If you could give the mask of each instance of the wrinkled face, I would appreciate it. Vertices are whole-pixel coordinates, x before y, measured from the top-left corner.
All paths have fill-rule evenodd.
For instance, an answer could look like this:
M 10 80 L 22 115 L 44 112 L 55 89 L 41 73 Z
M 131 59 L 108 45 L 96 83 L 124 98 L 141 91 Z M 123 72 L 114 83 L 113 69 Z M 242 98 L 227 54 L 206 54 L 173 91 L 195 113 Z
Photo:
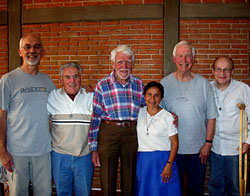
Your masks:
M 68 95 L 75 95 L 79 92 L 81 84 L 81 76 L 79 70 L 75 67 L 67 67 L 63 69 L 63 76 L 61 78 L 61 82 L 64 87 L 65 90 Z
M 220 85 L 226 85 L 226 86 L 230 84 L 231 78 L 234 72 L 233 68 L 232 70 L 232 65 L 230 60 L 226 58 L 222 57 L 216 61 L 216 62 L 214 66 L 213 73 L 217 84 Z
M 115 74 L 119 81 L 128 79 L 133 68 L 133 66 L 132 57 L 128 57 L 127 55 L 120 52 L 118 52 L 115 58 L 115 62 L 112 62 L 112 66 L 115 71 Z
M 187 45 L 181 45 L 176 48 L 176 54 L 174 58 L 173 56 L 174 63 L 176 64 L 177 70 L 183 72 L 191 70 L 193 64 L 195 59 L 196 58 L 192 56 L 192 52 L 191 48 Z
M 161 91 L 156 87 L 150 87 L 146 92 L 144 96 L 145 98 L 145 100 L 147 107 L 158 107 L 162 99 L 161 96 Z
M 39 38 L 32 35 L 28 35 L 27 37 L 23 38 L 22 45 L 20 49 L 19 50 L 19 54 L 23 59 L 23 64 L 33 65 L 37 65 L 40 61 L 40 60 L 44 53 L 44 49 L 42 47 L 41 41 Z

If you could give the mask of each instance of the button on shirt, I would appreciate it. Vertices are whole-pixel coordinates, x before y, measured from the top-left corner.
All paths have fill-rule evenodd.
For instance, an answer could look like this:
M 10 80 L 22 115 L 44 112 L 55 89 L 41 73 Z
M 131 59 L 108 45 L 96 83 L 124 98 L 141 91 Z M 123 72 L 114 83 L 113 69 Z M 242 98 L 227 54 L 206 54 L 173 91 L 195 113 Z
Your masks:
M 213 81 L 211 83 L 214 91 L 214 95 L 217 108 L 219 115 L 216 119 L 216 129 L 213 141 L 212 151 L 218 154 L 223 155 L 237 155 L 240 153 L 237 149 L 239 145 L 239 141 L 240 119 L 240 111 L 237 105 L 238 103 L 242 103 L 246 105 L 246 110 L 248 118 L 249 120 L 250 116 L 250 90 L 249 86 L 241 82 L 232 79 L 227 89 L 223 91 L 221 91 L 215 86 L 217 82 Z M 250 145 L 250 136 L 246 142 Z
M 125 120 L 136 121 L 138 117 L 138 113 L 141 105 L 145 105 L 145 101 L 143 95 L 143 90 L 144 86 L 141 80 L 137 77 L 131 74 L 126 84 L 122 85 L 117 79 L 114 72 L 112 73 L 98 82 L 94 92 L 94 98 L 92 120 L 90 130 L 89 138 L 89 142 L 92 150 L 97 150 L 97 138 L 100 124 L 102 120 Z

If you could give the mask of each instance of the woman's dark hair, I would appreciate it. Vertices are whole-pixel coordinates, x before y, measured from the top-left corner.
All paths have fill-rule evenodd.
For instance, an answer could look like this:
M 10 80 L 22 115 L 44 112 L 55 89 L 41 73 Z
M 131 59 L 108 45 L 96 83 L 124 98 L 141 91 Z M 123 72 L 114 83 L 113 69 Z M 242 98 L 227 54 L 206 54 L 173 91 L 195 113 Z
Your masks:
M 154 87 L 158 88 L 160 90 L 161 94 L 161 98 L 165 97 L 164 96 L 164 88 L 161 83 L 159 83 L 155 81 L 152 81 L 148 83 L 144 88 L 143 96 L 144 94 L 144 97 L 146 93 L 149 88 Z

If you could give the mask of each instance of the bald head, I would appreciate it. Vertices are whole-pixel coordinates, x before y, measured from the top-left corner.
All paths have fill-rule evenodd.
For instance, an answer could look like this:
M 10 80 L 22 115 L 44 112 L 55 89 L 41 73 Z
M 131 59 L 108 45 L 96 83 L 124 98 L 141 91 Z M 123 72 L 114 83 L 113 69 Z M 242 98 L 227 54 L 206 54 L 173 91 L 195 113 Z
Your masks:
M 213 69 L 215 69 L 215 68 L 218 63 L 222 63 L 223 62 L 227 63 L 232 67 L 230 67 L 233 71 L 234 67 L 234 60 L 233 62 L 232 58 L 225 56 L 220 56 L 222 57 L 218 57 L 214 60 L 213 65 Z
M 234 70 L 234 63 L 232 59 L 226 56 L 222 56 L 215 59 L 213 65 L 213 71 L 214 77 L 216 81 L 216 87 L 223 91 L 224 90 L 230 85 L 232 74 L 233 76 Z
M 33 33 L 27 33 L 29 34 L 25 34 L 20 40 L 19 45 L 19 49 L 21 49 L 23 45 L 23 40 L 28 37 L 31 37 L 38 40 L 39 41 L 41 46 L 42 46 L 42 41 L 38 35 Z

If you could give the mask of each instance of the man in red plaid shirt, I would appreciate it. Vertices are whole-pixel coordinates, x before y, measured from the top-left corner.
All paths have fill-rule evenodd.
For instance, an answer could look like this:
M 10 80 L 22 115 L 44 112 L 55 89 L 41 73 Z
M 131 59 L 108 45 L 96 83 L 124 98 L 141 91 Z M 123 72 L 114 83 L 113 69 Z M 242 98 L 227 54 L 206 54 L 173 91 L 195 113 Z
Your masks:
M 131 48 L 125 45 L 120 45 L 111 52 L 111 61 L 113 69 L 113 72 L 98 82 L 94 92 L 94 99 L 92 119 L 89 136 L 89 142 L 92 152 L 92 161 L 95 167 L 100 167 L 101 177 L 101 182 L 102 194 L 105 196 L 111 196 L 116 195 L 116 185 L 118 162 L 120 156 L 121 168 L 121 195 L 133 195 L 134 190 L 133 189 L 134 185 L 136 162 L 138 142 L 137 141 L 136 124 L 139 110 L 141 105 L 145 105 L 143 94 L 143 83 L 141 79 L 131 74 L 131 72 L 134 66 L 134 53 Z

